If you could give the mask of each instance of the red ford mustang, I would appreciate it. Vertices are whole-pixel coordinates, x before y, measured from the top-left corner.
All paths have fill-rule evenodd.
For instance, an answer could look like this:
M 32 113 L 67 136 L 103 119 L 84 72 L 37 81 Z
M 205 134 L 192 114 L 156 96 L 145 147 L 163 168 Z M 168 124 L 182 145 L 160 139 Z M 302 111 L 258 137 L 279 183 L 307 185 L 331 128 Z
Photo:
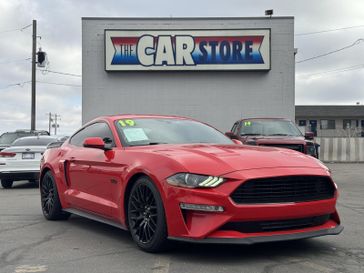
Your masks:
M 307 238 L 340 233 L 343 228 L 336 210 L 337 188 L 331 178 L 329 170 L 316 159 L 295 151 L 276 148 L 238 145 L 215 129 L 205 124 L 190 119 L 178 117 L 137 115 L 121 115 L 97 118 L 84 126 L 60 146 L 54 145 L 44 153 L 41 164 L 40 186 L 42 209 L 45 217 L 50 220 L 66 219 L 73 213 L 129 230 L 133 239 L 141 249 L 152 252 L 163 249 L 170 239 L 193 242 L 247 244 Z

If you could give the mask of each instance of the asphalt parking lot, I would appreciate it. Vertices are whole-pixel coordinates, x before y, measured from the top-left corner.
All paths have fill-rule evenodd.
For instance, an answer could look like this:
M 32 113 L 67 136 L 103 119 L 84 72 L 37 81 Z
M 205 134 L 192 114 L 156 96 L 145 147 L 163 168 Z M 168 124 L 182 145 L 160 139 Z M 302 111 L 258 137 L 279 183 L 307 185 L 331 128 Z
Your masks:
M 41 214 L 38 190 L 27 183 L 16 183 L 12 189 L 7 190 L 0 188 L 0 272 L 9 273 L 18 272 L 106 272 L 151 272 L 155 273 L 178 272 L 210 272 L 260 272 L 264 273 L 281 272 L 293 273 L 308 272 L 364 272 L 364 164 L 329 164 L 340 190 L 338 207 L 345 230 L 338 236 L 329 236 L 307 240 L 249 246 L 179 244 L 167 253 L 159 254 L 148 254 L 137 249 L 127 232 L 100 223 L 74 216 L 67 221 L 51 222 L 45 220 Z

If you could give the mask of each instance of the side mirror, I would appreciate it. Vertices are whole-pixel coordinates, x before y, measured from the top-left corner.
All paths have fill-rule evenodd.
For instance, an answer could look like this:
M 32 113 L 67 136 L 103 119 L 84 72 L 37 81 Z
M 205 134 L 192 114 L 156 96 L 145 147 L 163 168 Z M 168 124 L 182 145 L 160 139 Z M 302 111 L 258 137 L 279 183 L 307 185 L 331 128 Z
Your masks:
M 233 140 L 234 139 L 238 139 L 238 138 L 233 132 L 229 131 L 230 132 L 226 132 L 225 135 L 231 139 Z
M 232 139 L 232 140 L 235 144 L 242 145 L 243 144 L 240 140 L 236 139 Z
M 306 132 L 305 135 L 305 139 L 309 140 L 313 140 L 314 138 L 314 133 L 312 132 Z
M 102 138 L 98 137 L 88 137 L 90 138 L 86 138 L 83 143 L 83 146 L 87 148 L 93 148 L 105 150 L 110 150 L 110 148 L 105 145 L 105 143 Z

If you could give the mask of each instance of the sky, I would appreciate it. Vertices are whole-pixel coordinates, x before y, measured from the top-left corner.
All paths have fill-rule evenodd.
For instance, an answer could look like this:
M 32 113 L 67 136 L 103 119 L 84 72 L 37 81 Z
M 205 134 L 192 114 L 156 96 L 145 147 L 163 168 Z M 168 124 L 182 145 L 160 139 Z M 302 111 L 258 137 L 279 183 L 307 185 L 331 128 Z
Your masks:
M 210 16 L 237 17 L 264 16 L 265 9 L 274 9 L 274 16 L 295 16 L 295 46 L 298 50 L 296 61 L 302 60 L 337 50 L 355 44 L 347 49 L 322 57 L 296 64 L 296 105 L 329 104 L 364 104 L 364 0 L 311 0 L 299 1 L 285 0 L 267 1 L 227 0 L 223 1 L 207 0 L 193 1 L 189 0 L 179 1 L 163 0 L 145 1 L 105 0 L 101 1 L 91 0 L 0 0 L 0 133 L 13 130 L 30 128 L 31 74 L 31 49 L 32 41 L 30 25 L 33 19 L 37 19 L 38 33 L 37 46 L 47 53 L 49 63 L 47 69 L 51 71 L 73 74 L 67 75 L 37 71 L 37 129 L 48 129 L 48 112 L 60 114 L 58 134 L 68 135 L 81 126 L 81 74 L 82 66 L 81 51 L 81 17 L 199 17 Z M 325 32 L 320 31 L 346 28 L 347 29 Z M 321 33 L 305 35 L 313 32 Z

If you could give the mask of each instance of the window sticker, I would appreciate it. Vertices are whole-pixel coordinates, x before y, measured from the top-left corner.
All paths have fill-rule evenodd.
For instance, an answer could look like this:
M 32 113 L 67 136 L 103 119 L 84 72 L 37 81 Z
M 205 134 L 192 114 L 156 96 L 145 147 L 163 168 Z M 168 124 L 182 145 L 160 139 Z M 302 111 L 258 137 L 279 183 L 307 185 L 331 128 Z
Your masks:
M 126 128 L 122 130 L 128 142 L 146 141 L 150 141 L 149 140 L 143 129 L 144 128 Z
M 121 127 L 134 126 L 136 125 L 135 121 L 130 119 L 126 119 L 124 120 L 119 120 L 118 123 L 119 123 Z
M 245 121 L 244 124 L 244 126 L 251 126 L 252 124 L 252 122 L 250 121 Z

